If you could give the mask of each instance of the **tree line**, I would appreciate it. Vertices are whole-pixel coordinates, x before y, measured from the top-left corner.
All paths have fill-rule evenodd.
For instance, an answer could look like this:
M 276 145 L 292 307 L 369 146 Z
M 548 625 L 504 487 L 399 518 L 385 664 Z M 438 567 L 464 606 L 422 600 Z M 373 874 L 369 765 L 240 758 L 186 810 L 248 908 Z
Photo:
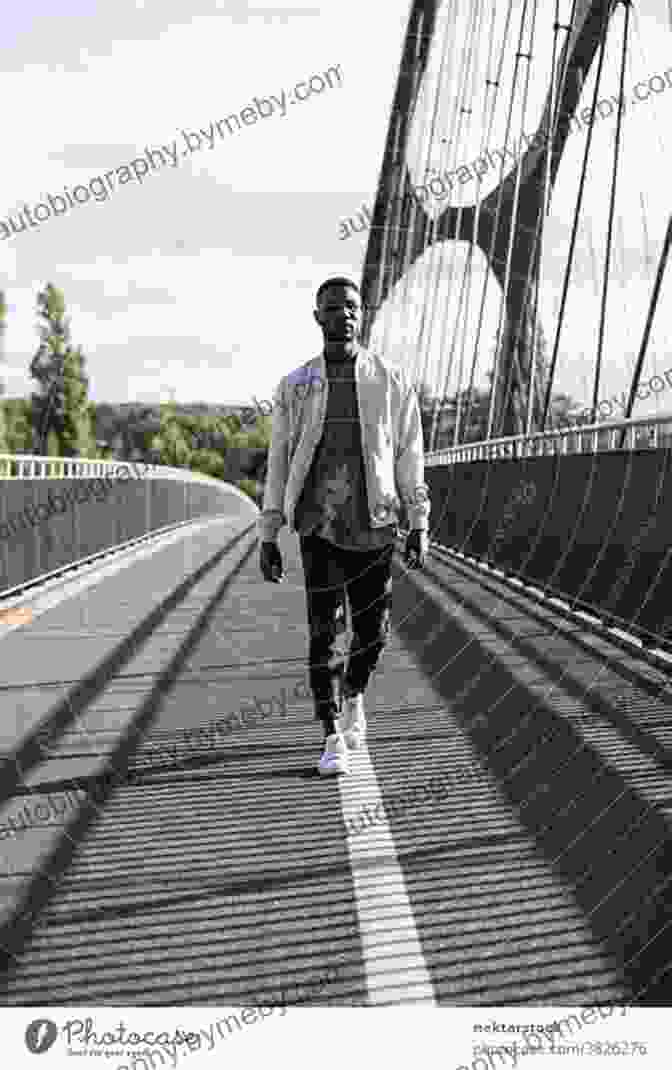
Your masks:
M 89 384 L 83 347 L 74 345 L 63 292 L 49 282 L 38 292 L 36 306 L 39 344 L 30 364 L 30 374 L 35 386 L 29 398 L 4 398 L 4 385 L 0 380 L 0 454 L 33 454 L 55 457 L 136 460 L 188 469 L 235 483 L 256 500 L 260 501 L 272 424 L 271 416 L 255 398 L 255 407 L 232 412 L 230 407 L 202 403 L 189 405 L 171 403 L 154 405 L 94 403 L 89 400 Z M 455 424 L 460 419 L 459 442 L 474 442 L 486 438 L 491 389 L 464 390 L 452 398 L 436 396 L 424 381 L 418 388 L 426 450 L 453 445 Z M 570 396 L 557 394 L 552 399 L 551 426 L 557 426 L 572 406 Z M 7 307 L 4 293 L 0 290 L 0 346 L 7 326 Z M 546 365 L 545 341 L 539 330 L 537 355 L 541 369 Z
M 454 394 L 441 396 L 424 379 L 417 388 L 425 451 L 446 449 L 452 446 L 480 442 L 487 437 L 493 377 L 493 372 L 489 370 L 485 374 L 488 383 L 487 387 L 472 386 L 458 390 Z M 568 393 L 554 391 L 550 399 L 548 429 L 566 426 L 568 414 L 576 407 L 576 403 Z M 537 324 L 534 334 L 534 363 L 538 380 L 544 383 L 549 366 L 548 345 L 541 324 Z M 494 360 L 497 349 L 496 337 L 491 350 L 490 367 L 494 367 Z M 456 424 L 458 428 L 457 444 L 455 440 Z
M 96 404 L 89 399 L 90 382 L 82 347 L 74 344 L 63 292 L 49 282 L 36 296 L 38 345 L 29 368 L 34 387 L 28 398 L 7 398 L 0 376 L 0 454 L 35 454 L 40 456 L 131 459 L 183 468 L 235 482 L 256 501 L 260 497 L 266 451 L 270 443 L 271 420 L 260 412 L 253 414 L 253 422 L 243 425 L 240 415 L 224 406 L 163 404 Z M 7 306 L 4 292 L 0 291 L 0 345 L 7 328 Z

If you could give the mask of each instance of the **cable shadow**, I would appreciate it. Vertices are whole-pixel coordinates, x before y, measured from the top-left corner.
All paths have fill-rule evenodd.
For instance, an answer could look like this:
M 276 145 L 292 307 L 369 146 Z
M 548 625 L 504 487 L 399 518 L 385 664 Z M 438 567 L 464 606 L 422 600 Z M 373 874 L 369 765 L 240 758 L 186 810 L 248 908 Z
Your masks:
M 625 712 L 610 704 L 594 690 L 590 690 L 588 700 L 592 709 L 611 723 L 622 736 L 654 760 L 666 771 L 672 773 L 672 751 L 630 720 Z M 528 662 L 533 662 L 548 675 L 552 676 L 558 672 L 558 663 L 537 649 L 527 639 L 516 636 L 511 630 L 504 627 L 495 619 L 488 616 L 474 600 L 467 597 L 463 591 L 456 592 L 445 578 L 431 570 L 426 570 L 432 582 L 467 608 L 472 615 L 480 617 L 488 627 L 518 650 Z M 562 689 L 576 699 L 586 702 L 586 689 L 562 668 Z M 633 673 L 627 673 L 618 662 L 613 662 L 612 669 L 633 683 Z M 601 656 L 594 651 L 587 651 L 583 645 L 577 643 L 585 654 L 598 661 Z M 573 643 L 576 639 L 563 631 L 563 638 Z M 547 622 L 546 628 L 552 627 Z M 515 607 L 519 613 L 520 607 Z
M 571 724 L 521 684 L 462 626 L 451 618 L 434 597 L 414 583 L 412 573 L 404 573 L 395 560 L 395 594 L 392 625 L 448 705 L 496 779 L 498 787 L 552 869 L 568 884 L 587 923 L 622 975 L 631 1002 L 650 1004 L 669 998 L 669 972 L 672 955 L 672 856 L 669 827 L 661 814 L 638 794 L 580 735 Z M 527 652 L 525 642 L 506 633 L 477 606 L 468 607 L 529 657 L 541 662 L 537 652 Z M 460 651 L 449 670 L 441 672 L 453 651 Z M 465 694 L 464 681 L 472 681 Z
M 49 712 L 38 727 L 29 733 L 15 751 L 6 756 L 0 780 L 0 804 L 10 799 L 21 785 L 27 773 L 44 760 L 45 730 L 49 739 L 63 732 L 92 701 L 99 696 L 108 684 L 137 654 L 138 649 L 201 580 L 220 563 L 253 528 L 253 523 L 237 534 L 155 607 L 105 659 L 74 686 L 70 693 Z
M 279 779 L 285 782 L 294 779 L 318 779 L 324 783 L 316 768 L 311 765 L 300 769 L 268 769 L 249 772 L 236 769 L 227 776 L 221 777 L 221 767 L 252 758 L 278 757 L 278 748 L 264 748 L 260 747 L 232 757 L 227 761 L 227 756 L 220 755 L 191 760 L 188 764 L 147 768 L 140 771 L 130 770 L 114 778 L 114 786 L 137 786 L 150 785 L 155 788 L 165 786 L 166 791 L 173 791 L 176 786 L 187 786 L 212 780 L 222 783 L 250 780 Z M 104 787 L 113 780 L 109 774 L 94 774 L 90 776 L 78 776 L 41 783 L 32 791 L 25 790 L 16 795 L 26 798 L 39 794 L 50 794 L 72 790 L 79 790 L 96 799 L 100 797 Z M 314 755 L 316 746 L 295 747 L 287 748 L 287 756 L 296 756 L 298 750 Z M 188 772 L 189 776 L 167 779 L 162 773 Z
M 540 604 L 527 589 L 531 586 L 536 586 L 536 582 L 514 573 L 508 573 L 507 578 L 519 579 L 523 586 L 522 591 L 514 591 L 506 585 L 506 580 L 483 572 L 478 569 L 478 583 L 515 611 L 519 611 L 522 598 L 526 601 L 524 609 L 527 615 L 537 621 L 545 628 L 549 627 L 549 610 L 543 610 Z M 632 668 L 630 664 L 619 662 L 618 669 L 622 676 L 672 712 L 672 695 L 670 691 L 670 676 L 672 668 L 662 665 L 653 666 L 651 663 L 640 661 L 638 669 Z M 447 565 L 464 580 L 474 582 L 476 577 L 473 563 L 459 561 L 452 557 L 444 558 L 437 555 L 429 562 L 427 571 L 437 564 Z M 587 637 L 572 629 L 572 620 L 560 619 L 557 629 L 565 636 L 571 635 L 572 641 L 591 659 L 599 655 Z M 618 648 L 630 662 L 637 662 L 639 656 L 637 651 Z M 598 632 L 593 635 L 593 641 L 615 645 L 611 640 Z M 562 593 L 549 590 L 548 594 L 562 599 Z M 657 682 L 652 678 L 656 673 L 661 679 Z M 650 677 L 642 674 L 649 673 Z
M 22 895 L 14 918 L 0 926 L 0 971 L 6 975 L 0 990 L 6 989 L 12 963 L 31 935 L 38 915 L 54 894 L 54 887 L 73 861 L 79 846 L 97 821 L 99 808 L 103 807 L 115 788 L 109 782 L 103 786 L 95 805 L 89 799 L 84 802 L 77 816 L 60 838 L 39 872 L 33 875 Z M 256 534 L 242 557 L 222 582 L 194 624 L 180 647 L 160 674 L 110 757 L 109 766 L 114 771 L 127 768 L 129 759 L 141 745 L 142 736 L 156 719 L 166 695 L 176 683 L 182 669 L 196 649 L 219 605 L 234 580 L 247 563 L 257 544 Z M 137 645 L 148 637 L 176 604 L 240 542 L 254 525 L 250 525 L 231 540 L 209 560 L 201 566 L 149 615 L 113 653 L 84 679 L 67 700 L 61 703 L 52 717 L 60 727 L 81 713 L 124 663 L 137 652 Z M 26 746 L 36 765 L 36 743 L 34 734 Z

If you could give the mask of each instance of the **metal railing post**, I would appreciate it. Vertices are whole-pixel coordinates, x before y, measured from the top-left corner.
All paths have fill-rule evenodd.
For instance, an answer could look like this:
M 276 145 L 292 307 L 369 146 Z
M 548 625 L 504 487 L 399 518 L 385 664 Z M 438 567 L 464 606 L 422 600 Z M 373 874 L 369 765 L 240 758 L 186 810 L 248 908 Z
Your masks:
M 531 456 L 561 455 L 603 452 L 618 452 L 624 448 L 632 450 L 636 447 L 638 433 L 647 433 L 649 448 L 656 448 L 670 437 L 666 425 L 672 425 L 672 413 L 668 415 L 606 422 L 581 426 L 575 425 L 569 428 L 489 440 L 425 453 L 425 463 L 427 467 L 443 464 L 468 463 L 480 460 L 492 460 L 504 457 L 520 458 Z

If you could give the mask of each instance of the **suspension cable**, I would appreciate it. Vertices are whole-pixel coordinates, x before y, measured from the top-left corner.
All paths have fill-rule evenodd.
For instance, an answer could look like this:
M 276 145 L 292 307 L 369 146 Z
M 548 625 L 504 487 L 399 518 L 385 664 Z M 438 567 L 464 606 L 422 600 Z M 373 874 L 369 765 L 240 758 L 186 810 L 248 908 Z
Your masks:
M 599 390 L 606 319 L 606 305 L 610 272 L 613 228 L 618 168 L 620 156 L 620 143 L 622 126 L 623 108 L 619 105 L 617 112 L 617 122 L 611 183 L 608 224 L 600 318 L 592 403 L 591 408 L 591 423 L 595 423 L 599 400 Z M 619 96 L 620 103 L 624 100 L 625 69 L 629 31 L 629 23 L 631 0 L 620 0 L 626 8 L 620 75 Z M 606 45 L 606 30 L 604 40 Z
M 472 395 L 478 356 L 478 344 L 475 345 L 470 368 L 469 382 L 466 391 L 463 386 L 463 370 L 467 336 L 465 328 L 460 354 L 460 371 L 456 393 L 454 440 L 452 444 L 457 445 L 460 439 L 462 402 L 466 399 L 466 410 L 464 424 L 465 431 L 468 429 L 472 406 Z M 483 157 L 492 128 L 496 98 L 491 107 L 489 129 L 485 127 L 488 113 L 488 97 L 492 89 L 498 90 L 500 79 L 492 80 L 486 76 L 493 70 L 493 54 L 495 35 L 495 8 L 493 0 L 486 67 L 485 91 L 483 101 L 482 128 L 483 132 L 480 147 L 480 155 Z M 482 200 L 481 191 L 481 177 L 478 175 L 474 216 L 474 220 L 470 241 L 468 265 L 469 277 L 467 304 L 467 310 L 471 299 L 471 287 L 474 271 L 474 262 L 473 255 L 476 247 Z M 480 321 L 482 325 L 483 313 L 483 304 L 481 305 Z
M 540 275 L 544 249 L 543 243 L 545 219 L 550 212 L 552 147 L 554 134 L 553 120 L 557 110 L 557 99 L 559 86 L 557 82 L 558 46 L 558 36 L 561 28 L 560 21 L 559 0 L 555 0 L 555 15 L 553 28 L 550 82 L 550 89 L 545 127 L 544 188 L 541 211 L 538 255 L 533 314 L 534 332 L 530 365 L 525 431 L 528 436 L 532 430 L 534 398 L 538 391 L 537 370 L 537 329 L 539 311 Z M 547 369 L 540 369 L 541 387 Z M 533 255 L 534 260 L 537 251 L 535 247 Z
M 569 285 L 573 262 L 586 178 L 588 160 L 592 143 L 594 123 L 590 122 L 588 131 L 581 170 L 568 257 L 565 270 L 558 322 L 555 337 L 549 379 L 547 386 L 542 417 L 542 430 L 546 427 L 552 387 L 557 361 L 560 338 L 563 323 Z M 606 49 L 607 28 L 611 14 L 610 5 L 607 5 L 600 34 L 601 38 L 597 73 L 590 116 L 595 116 Z
M 650 303 L 644 332 L 631 387 L 625 415 L 625 419 L 630 419 L 633 406 L 650 334 L 666 267 L 672 239 L 672 215 L 670 215 L 653 291 Z M 619 444 L 619 448 L 623 448 L 625 435 L 627 430 L 624 426 L 621 432 Z
M 423 318 L 418 346 L 421 352 L 424 343 L 425 356 L 423 363 L 423 375 L 426 375 L 430 357 L 432 339 L 445 256 L 445 243 L 438 244 L 435 239 L 440 217 L 438 214 L 431 219 L 429 237 L 428 273 L 433 284 L 431 300 L 423 304 Z M 466 92 L 466 85 L 469 75 L 475 32 L 475 20 L 478 8 L 472 7 L 469 48 L 462 52 L 462 67 L 459 82 L 458 102 Z M 453 261 L 451 275 L 453 274 L 456 255 L 456 249 L 454 243 L 451 252 Z M 460 105 L 460 118 L 465 109 Z M 442 82 L 439 76 L 439 88 Z M 439 261 L 438 270 L 435 262 Z
M 500 87 L 505 54 L 512 16 L 512 0 L 509 0 L 496 77 L 492 79 L 487 79 L 487 83 L 495 86 L 488 129 L 484 134 L 484 144 L 488 146 L 492 132 L 496 106 Z M 464 425 L 468 430 L 473 398 L 473 384 L 481 334 L 483 325 L 485 306 L 490 278 L 490 271 L 485 271 L 484 277 L 474 349 L 474 355 L 471 371 Z M 504 167 L 503 158 L 499 176 L 499 191 L 494 223 L 487 260 L 488 266 L 492 261 L 500 217 L 503 198 L 502 182 Z M 479 225 L 480 209 L 480 203 L 477 207 L 475 222 L 475 231 Z M 493 0 L 493 33 L 494 27 L 495 9 Z
M 514 376 L 517 372 L 517 382 L 522 385 L 523 377 L 520 366 L 519 355 L 520 333 L 526 328 L 527 312 L 527 299 L 532 276 L 536 274 L 536 244 L 528 263 L 527 277 L 523 300 L 517 325 L 509 324 L 509 290 L 512 280 L 512 264 L 520 202 L 520 191 L 523 157 L 519 153 L 513 202 L 511 223 L 509 230 L 506 271 L 503 298 L 500 307 L 500 318 L 502 313 L 506 318 L 506 329 L 509 342 L 511 359 L 508 364 L 507 375 L 502 401 L 501 418 L 503 423 L 512 392 Z M 534 0 L 534 5 L 529 46 L 529 51 L 517 54 L 516 65 L 520 57 L 527 59 L 526 73 L 524 82 L 521 121 L 521 128 L 524 134 L 525 118 L 528 104 L 531 61 L 534 53 L 534 41 L 538 0 Z M 521 39 L 524 32 L 525 12 L 521 24 Z M 543 220 L 543 216 L 537 217 L 537 231 Z M 518 146 L 522 147 L 522 134 Z

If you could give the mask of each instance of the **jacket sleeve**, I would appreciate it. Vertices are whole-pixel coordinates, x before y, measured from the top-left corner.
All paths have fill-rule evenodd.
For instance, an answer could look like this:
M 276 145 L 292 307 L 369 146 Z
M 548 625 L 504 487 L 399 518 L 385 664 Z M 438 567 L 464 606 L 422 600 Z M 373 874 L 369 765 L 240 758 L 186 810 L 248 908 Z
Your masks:
M 258 536 L 261 541 L 276 541 L 279 530 L 286 524 L 286 517 L 284 513 L 284 499 L 289 470 L 289 413 L 284 394 L 284 380 L 282 380 L 273 395 L 273 410 L 272 427 L 262 511 L 257 523 Z
M 421 417 L 416 391 L 407 381 L 402 386 L 403 391 L 397 429 L 397 438 L 395 454 L 395 479 L 399 496 L 407 509 L 410 529 L 428 530 L 431 506 L 428 487 L 424 480 L 424 450 Z

